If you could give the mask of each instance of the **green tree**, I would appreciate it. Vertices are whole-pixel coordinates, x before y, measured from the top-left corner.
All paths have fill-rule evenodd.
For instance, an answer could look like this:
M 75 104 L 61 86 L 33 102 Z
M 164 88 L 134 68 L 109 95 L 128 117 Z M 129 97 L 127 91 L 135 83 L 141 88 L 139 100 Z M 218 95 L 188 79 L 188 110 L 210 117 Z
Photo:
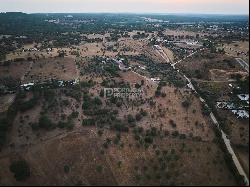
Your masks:
M 13 174 L 14 172 L 14 175 L 17 181 L 23 181 L 30 177 L 31 171 L 30 173 L 30 168 L 28 164 L 25 160 L 20 160 L 18 161 L 13 161 L 15 162 L 11 163 L 10 167 L 10 170 Z

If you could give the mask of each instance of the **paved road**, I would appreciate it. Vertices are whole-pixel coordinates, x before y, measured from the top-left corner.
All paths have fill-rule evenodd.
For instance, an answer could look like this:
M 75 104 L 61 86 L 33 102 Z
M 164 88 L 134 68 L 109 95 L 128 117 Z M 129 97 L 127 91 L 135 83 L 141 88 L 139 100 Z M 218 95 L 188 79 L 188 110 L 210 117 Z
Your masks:
M 216 118 L 213 113 L 210 113 L 210 116 L 213 122 L 222 134 L 222 138 L 226 147 L 228 151 L 232 156 L 232 159 L 239 173 L 239 174 L 243 176 L 247 187 L 248 185 L 249 187 L 249 180 L 246 174 L 237 157 L 231 145 L 230 141 L 227 136 L 222 129 L 221 129 L 219 124 Z M 194 92 L 198 94 L 198 93 L 193 85 L 191 81 L 187 76 L 183 74 L 184 78 L 186 79 L 188 83 L 188 87 L 194 91 Z M 207 107 L 206 101 L 201 97 L 199 97 L 200 101 L 206 105 Z M 172 67 L 176 70 L 175 65 L 177 63 L 173 64 L 172 63 Z M 191 54 L 192 55 L 193 55 L 199 51 L 197 51 Z M 185 59 L 188 58 L 187 56 Z M 177 70 L 178 72 L 180 71 L 178 70 Z M 181 61 L 177 62 L 178 63 Z M 190 58 L 190 55 L 189 56 Z
M 235 58 L 238 63 L 249 73 L 249 64 L 242 59 L 240 58 Z

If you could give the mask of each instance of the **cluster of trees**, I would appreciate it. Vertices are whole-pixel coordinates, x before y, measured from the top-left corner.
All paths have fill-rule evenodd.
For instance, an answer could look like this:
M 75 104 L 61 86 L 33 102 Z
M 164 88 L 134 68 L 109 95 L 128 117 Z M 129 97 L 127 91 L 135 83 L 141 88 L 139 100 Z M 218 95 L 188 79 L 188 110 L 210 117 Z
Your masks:
M 2 118 L 4 119 L 0 119 L 0 149 L 1 151 L 1 147 L 4 145 L 6 138 L 7 132 L 9 128 L 9 124 L 6 118 Z
M 120 37 L 121 39 L 121 35 L 116 32 L 114 32 L 110 34 L 110 37 L 106 37 L 106 40 L 109 42 L 117 42 Z
M 187 99 L 182 102 L 182 106 L 186 109 L 188 109 L 189 108 L 191 104 L 190 100 Z
M 80 101 L 81 96 L 82 96 L 81 92 L 79 88 L 74 88 L 76 89 L 73 88 L 71 89 L 64 89 L 63 91 L 66 96 L 71 97 L 78 101 Z
M 39 118 L 39 122 L 37 123 L 33 123 L 32 125 L 32 129 L 35 130 L 42 129 L 47 130 L 51 130 L 56 128 L 56 124 L 53 123 L 48 117 L 49 116 L 43 115 Z
M 87 118 L 88 119 L 83 119 L 82 124 L 84 126 L 91 126 L 95 125 L 96 121 L 94 119 L 90 118 L 89 119 Z
M 61 122 L 63 121 L 58 122 L 57 127 L 61 129 L 63 129 L 72 130 L 74 127 L 74 122 L 70 120 L 69 120 L 65 122 Z
M 161 78 L 162 82 L 167 82 L 177 87 L 185 87 L 186 85 L 186 81 L 175 71 L 173 71 L 171 65 L 166 63 L 156 63 L 149 57 L 145 55 L 141 55 L 137 56 L 129 56 L 128 58 L 132 60 L 138 61 L 142 64 L 146 66 L 152 78 L 153 77 L 157 77 Z M 158 90 L 157 94 L 160 95 L 159 91 Z
M 159 96 L 163 97 L 166 97 L 166 93 L 161 91 L 163 89 L 161 88 L 167 85 L 166 82 L 162 81 L 160 81 L 160 83 L 159 83 L 156 91 L 155 92 L 155 96 L 157 97 L 161 97 Z
M 20 80 L 14 78 L 9 76 L 5 76 L 7 77 L 1 77 L 0 80 L 0 95 L 3 95 L 10 92 L 16 91 L 18 87 L 20 84 Z M 0 67 L 1 69 L 1 65 Z
M 101 99 L 98 97 L 91 97 L 88 93 L 84 93 L 83 98 L 83 104 L 82 106 L 84 114 L 89 117 L 85 119 L 84 119 L 82 123 L 83 126 L 95 125 L 101 128 L 105 126 L 107 126 L 111 129 L 115 130 L 119 132 L 127 132 L 129 131 L 129 127 L 133 127 L 136 126 L 136 122 L 141 120 L 143 117 L 148 115 L 147 111 L 146 111 L 142 109 L 134 116 L 130 114 L 123 120 L 117 118 L 118 114 L 118 110 L 112 109 L 107 107 L 103 108 L 102 107 L 103 104 Z M 112 97 L 107 101 L 107 105 L 113 107 L 111 106 L 121 107 L 122 103 L 121 104 L 122 101 L 114 97 Z
M 135 179 L 142 185 L 148 184 L 150 182 L 156 182 L 156 184 L 159 184 L 164 186 L 167 185 L 174 186 L 178 180 L 176 179 L 180 174 L 179 170 L 180 168 L 181 167 L 177 167 L 177 164 L 180 159 L 181 158 L 176 149 L 173 148 L 168 150 L 162 148 L 156 145 L 153 145 L 153 153 L 154 153 L 153 157 L 142 162 L 137 163 L 135 167 L 134 166 L 135 172 Z
M 133 36 L 133 39 L 141 39 L 146 38 L 150 35 L 143 32 L 141 33 L 142 32 L 137 32 L 137 34 Z
M 26 160 L 20 159 L 22 160 L 15 161 L 11 163 L 10 168 L 9 168 L 12 173 L 13 173 L 16 180 L 19 181 L 23 181 L 29 178 L 31 174 L 30 166 L 29 166 L 28 162 L 24 161 Z
M 144 130 L 142 127 L 134 127 L 133 131 L 135 140 L 138 141 L 139 145 L 143 146 L 148 149 L 149 145 L 153 144 L 154 140 L 154 138 L 156 138 L 159 134 L 158 130 L 154 127 L 152 127 L 152 128 L 145 131 Z
M 127 117 L 127 121 L 129 125 L 130 123 L 131 128 L 132 127 L 136 126 L 136 122 L 140 121 L 144 118 L 142 117 L 146 117 L 148 114 L 148 112 L 142 109 L 141 108 L 140 112 L 139 112 L 134 116 L 131 114 L 130 113 Z
M 89 88 L 93 87 L 96 83 L 94 81 L 90 80 L 88 81 L 82 81 L 80 84 L 81 87 L 84 88 Z
M 209 49 L 211 53 L 216 53 L 217 51 L 216 46 L 213 41 L 209 40 L 206 40 L 203 42 L 203 46 Z
M 6 54 L 17 49 L 17 46 L 13 45 L 13 40 L 15 40 L 14 37 L 4 37 L 1 39 L 0 46 L 0 61 L 3 60 L 7 59 L 6 58 Z
M 236 94 L 242 94 L 242 93 L 244 94 L 249 93 L 249 76 L 248 76 L 244 78 L 243 78 L 239 76 L 237 77 L 236 78 L 236 82 L 237 80 L 236 84 L 238 85 L 239 89 L 236 88 L 232 91 Z
M 80 43 L 82 40 L 81 36 L 80 35 L 80 34 L 73 33 L 69 33 L 65 35 L 60 34 L 62 35 L 54 35 L 50 38 L 49 36 L 47 40 L 49 41 L 53 41 L 53 42 L 52 46 L 55 47 L 62 47 L 76 45 L 80 44 Z
M 35 96 L 33 98 L 28 101 L 22 102 L 19 104 L 19 110 L 22 112 L 24 112 L 31 109 L 35 106 L 36 106 L 38 102 L 38 98 L 39 97 Z
M 43 114 L 39 119 L 39 122 L 37 123 L 32 123 L 31 126 L 34 131 L 36 131 L 40 129 L 49 131 L 54 129 L 57 128 L 71 130 L 74 128 L 74 124 L 73 120 L 77 118 L 79 115 L 79 113 L 75 111 L 68 116 L 68 117 L 67 121 L 60 121 L 57 123 L 52 122 L 47 115 Z
M 98 57 L 96 56 L 91 59 L 90 63 L 89 63 L 82 68 L 81 73 L 82 74 L 86 74 L 86 73 L 99 76 L 105 76 L 118 77 L 119 75 L 119 68 L 118 64 L 114 63 L 113 61 L 109 61 L 106 59 L 102 57 Z M 106 62 L 108 63 L 103 63 Z
M 100 98 L 99 97 L 91 98 L 91 96 L 86 92 L 84 92 L 83 97 L 83 103 L 82 107 L 85 112 L 85 113 L 91 110 L 92 111 L 93 111 L 100 108 L 102 106 L 102 102 Z
M 90 118 L 86 119 L 83 120 L 82 124 L 83 126 L 88 125 L 86 126 L 92 125 L 96 125 L 100 127 L 102 127 L 106 124 L 111 124 L 115 121 L 117 120 L 116 117 L 117 112 L 114 112 L 113 110 L 106 108 L 102 108 L 103 102 L 102 104 L 102 100 L 98 97 L 96 97 L 92 98 L 88 93 L 89 92 L 85 92 L 83 95 L 83 103 L 82 108 L 85 115 L 90 116 Z

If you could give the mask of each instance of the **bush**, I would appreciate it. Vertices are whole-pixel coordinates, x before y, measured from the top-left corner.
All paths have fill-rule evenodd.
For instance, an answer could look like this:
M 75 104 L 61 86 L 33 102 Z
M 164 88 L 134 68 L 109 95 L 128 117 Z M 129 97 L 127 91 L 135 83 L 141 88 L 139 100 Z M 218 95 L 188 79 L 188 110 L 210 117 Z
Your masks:
M 50 103 L 54 101 L 55 96 L 55 92 L 53 90 L 47 89 L 49 90 L 45 90 L 44 93 L 44 97 L 47 102 L 48 100 L 48 103 Z
M 5 119 L 0 119 L 0 131 L 7 131 L 8 129 L 8 124 L 7 119 L 3 118 Z
M 209 109 L 210 108 L 205 105 L 202 105 L 202 114 L 206 116 L 210 116 L 209 115 L 211 112 L 211 110 Z
M 190 102 L 187 100 L 186 100 L 182 102 L 182 106 L 187 109 L 190 107 Z
M 65 95 L 69 97 L 71 97 L 77 100 L 78 101 L 80 101 L 81 96 L 81 92 L 79 90 L 75 90 L 71 89 L 73 90 L 65 90 Z
M 119 109 L 122 105 L 122 102 L 120 101 L 119 100 L 116 104 L 116 105 Z
M 1 149 L 1 148 L 4 144 L 6 140 L 6 132 L 0 131 L 0 151 Z
M 103 131 L 102 130 L 98 130 L 98 135 L 101 137 L 103 135 Z
M 89 95 L 85 94 L 84 93 L 83 99 L 84 101 L 82 107 L 84 110 L 88 110 L 94 108 L 94 107 L 98 107 L 102 105 L 102 102 L 100 98 L 99 97 L 95 97 L 93 100 Z
M 67 100 L 63 100 L 62 103 L 63 106 L 69 106 L 70 104 L 71 103 Z
M 99 97 L 104 97 L 104 90 L 103 89 L 101 90 L 99 95 L 101 96 Z
M 170 120 L 169 122 L 172 127 L 175 128 L 176 128 L 177 125 L 176 124 L 173 120 Z
M 139 113 L 137 114 L 136 115 L 136 120 L 139 121 L 142 119 L 142 115 Z
M 96 97 L 95 97 L 93 101 L 94 105 L 98 105 L 98 106 L 102 105 L 102 102 L 100 98 Z
M 84 101 L 82 107 L 82 109 L 87 110 L 91 108 L 91 102 L 89 101 Z
M 93 119 L 83 119 L 82 125 L 84 126 L 88 126 L 95 125 L 95 120 Z
M 62 122 L 60 121 L 57 125 L 58 128 L 64 129 L 65 128 L 69 130 L 72 130 L 74 126 L 73 122 L 70 121 L 66 122 Z
M 142 109 L 141 108 L 140 114 L 145 117 L 146 116 L 148 115 L 147 111 L 146 111 Z
M 180 139 L 186 139 L 186 135 L 184 134 L 180 134 Z
M 96 84 L 91 80 L 87 81 L 88 82 L 84 81 L 80 83 L 81 85 L 81 87 L 86 88 L 90 88 L 94 86 Z
M 155 93 L 156 98 L 157 97 L 161 96 L 161 91 L 160 90 L 156 90 Z
M 40 117 L 39 120 L 39 127 L 46 130 L 50 130 L 55 128 L 55 124 L 53 124 L 49 118 L 46 116 L 44 115 Z
M 166 97 L 166 93 L 162 92 L 161 95 L 161 97 L 165 98 Z
M 19 108 L 20 111 L 22 112 L 32 109 L 37 103 L 37 98 L 34 98 L 26 102 L 20 103 Z
M 118 122 L 116 123 L 115 123 L 113 127 L 116 131 L 121 132 L 128 132 L 129 130 L 129 128 L 123 124 L 122 124 Z
M 173 137 L 175 137 L 179 136 L 179 132 L 178 131 L 174 131 L 172 134 Z
M 135 85 L 136 90 L 137 89 L 141 88 L 141 85 L 137 83 Z
M 75 111 L 73 112 L 72 112 L 68 118 L 69 120 L 77 118 L 79 116 L 79 112 Z
M 128 116 L 128 123 L 132 123 L 135 122 L 135 118 L 130 114 Z
M 71 168 L 67 165 L 64 166 L 64 171 L 65 173 L 69 173 L 70 169 Z
M 160 81 L 159 86 L 162 87 L 167 86 L 167 85 L 166 81 Z
M 14 175 L 17 181 L 23 181 L 29 177 L 30 177 L 30 168 L 28 164 L 25 160 L 20 160 L 18 161 L 13 162 L 10 166 L 10 171 L 15 174 Z
M 153 142 L 153 138 L 150 136 L 146 136 L 144 140 L 146 142 L 144 143 L 152 144 Z
M 157 129 L 155 127 L 151 127 L 151 129 L 146 131 L 146 135 L 149 136 L 156 137 L 157 135 Z
M 39 130 L 39 124 L 37 123 L 32 123 L 31 126 L 32 130 L 35 131 Z
M 102 173 L 103 171 L 103 166 L 99 165 L 96 167 L 96 171 L 99 173 Z

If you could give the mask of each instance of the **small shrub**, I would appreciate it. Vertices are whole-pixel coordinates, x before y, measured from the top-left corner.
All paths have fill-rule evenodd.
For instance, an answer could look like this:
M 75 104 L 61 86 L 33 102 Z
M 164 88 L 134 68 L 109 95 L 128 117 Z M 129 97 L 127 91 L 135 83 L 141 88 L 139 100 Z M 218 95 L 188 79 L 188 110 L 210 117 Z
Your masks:
M 30 177 L 30 168 L 28 164 L 25 160 L 18 160 L 20 161 L 16 161 L 12 163 L 11 163 L 10 167 L 10 171 L 15 174 L 14 175 L 14 176 L 17 181 L 23 181 Z
M 65 173 L 69 173 L 70 169 L 71 168 L 67 165 L 64 166 L 64 171 Z

